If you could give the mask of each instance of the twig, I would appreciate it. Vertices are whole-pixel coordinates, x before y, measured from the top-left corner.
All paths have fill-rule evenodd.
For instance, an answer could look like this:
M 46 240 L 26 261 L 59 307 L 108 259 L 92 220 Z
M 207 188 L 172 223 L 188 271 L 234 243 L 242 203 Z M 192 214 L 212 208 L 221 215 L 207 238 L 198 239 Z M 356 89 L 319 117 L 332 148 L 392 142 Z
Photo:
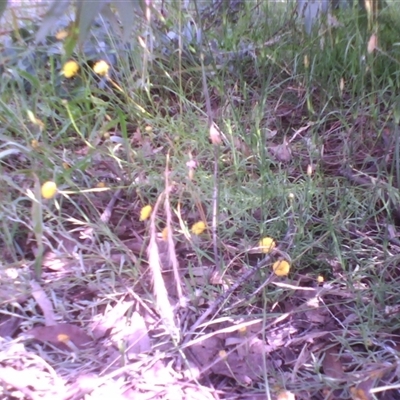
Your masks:
M 168 151 L 165 172 L 165 196 L 164 207 L 166 215 L 167 238 L 168 248 L 168 256 L 172 266 L 174 275 L 178 298 L 181 303 L 183 298 L 182 289 L 182 284 L 179 272 L 179 265 L 176 253 L 175 242 L 174 244 L 172 225 L 172 217 L 170 201 L 169 196 L 171 188 L 169 182 L 169 163 L 170 157 Z

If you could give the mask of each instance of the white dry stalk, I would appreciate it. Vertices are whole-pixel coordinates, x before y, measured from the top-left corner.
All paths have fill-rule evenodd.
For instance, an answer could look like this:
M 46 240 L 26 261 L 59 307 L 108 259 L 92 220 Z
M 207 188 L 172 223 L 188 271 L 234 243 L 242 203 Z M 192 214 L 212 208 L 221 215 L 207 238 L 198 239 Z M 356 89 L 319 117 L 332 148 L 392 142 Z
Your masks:
M 155 221 L 157 212 L 159 208 L 161 201 L 164 196 L 163 192 L 157 200 L 150 218 L 150 238 L 147 250 L 149 266 L 152 274 L 153 282 L 153 292 L 155 297 L 157 310 L 158 310 L 166 328 L 174 339 L 179 340 L 179 330 L 175 323 L 174 317 L 173 308 L 169 300 L 168 294 L 162 274 L 162 269 L 157 241 L 157 233 Z
M 164 205 L 166 216 L 167 235 L 168 249 L 168 254 L 169 260 L 172 266 L 176 285 L 177 292 L 179 299 L 179 303 L 183 302 L 182 284 L 179 273 L 179 268 L 172 231 L 172 217 L 170 204 L 169 197 L 170 190 L 168 169 L 169 165 L 169 155 L 168 153 L 165 174 L 165 200 Z
M 51 326 L 56 325 L 56 319 L 52 303 L 38 282 L 31 280 L 30 284 L 32 291 L 32 295 L 38 304 L 42 311 L 45 321 L 45 326 Z

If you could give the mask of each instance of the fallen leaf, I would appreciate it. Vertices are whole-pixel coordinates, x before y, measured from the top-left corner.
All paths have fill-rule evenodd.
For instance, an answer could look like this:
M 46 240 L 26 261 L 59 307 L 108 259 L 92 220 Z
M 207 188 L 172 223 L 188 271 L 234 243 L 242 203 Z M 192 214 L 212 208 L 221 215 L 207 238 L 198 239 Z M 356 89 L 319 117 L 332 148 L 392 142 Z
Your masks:
M 75 346 L 81 349 L 86 348 L 93 340 L 84 330 L 77 326 L 67 323 L 60 323 L 60 324 L 49 326 L 43 326 L 35 327 L 30 330 L 26 332 L 26 335 L 33 336 L 37 340 L 43 342 L 49 342 L 53 344 L 62 349 L 69 349 L 68 342 L 72 342 Z
M 0 337 L 5 338 L 5 337 L 9 337 L 11 338 L 18 329 L 20 325 L 23 320 L 21 317 L 13 315 L 11 316 L 0 315 Z
M 325 352 L 325 355 L 322 363 L 324 374 L 331 378 L 338 379 L 342 379 L 344 376 L 344 370 L 343 365 L 338 354 L 340 350 L 338 346 L 328 348 Z
M 206 373 L 209 369 L 215 374 L 221 375 L 236 379 L 243 384 L 248 384 L 262 376 L 264 365 L 272 369 L 273 365 L 267 357 L 269 350 L 269 346 L 259 339 L 253 336 L 245 337 L 242 333 L 238 333 L 238 337 L 230 337 L 223 340 L 216 336 L 205 339 L 191 346 L 191 353 L 193 354 L 203 373 Z
M 285 139 L 283 143 L 279 145 L 269 147 L 268 149 L 269 151 L 275 159 L 276 161 L 285 163 L 290 162 L 292 158 L 292 154 L 288 141 Z

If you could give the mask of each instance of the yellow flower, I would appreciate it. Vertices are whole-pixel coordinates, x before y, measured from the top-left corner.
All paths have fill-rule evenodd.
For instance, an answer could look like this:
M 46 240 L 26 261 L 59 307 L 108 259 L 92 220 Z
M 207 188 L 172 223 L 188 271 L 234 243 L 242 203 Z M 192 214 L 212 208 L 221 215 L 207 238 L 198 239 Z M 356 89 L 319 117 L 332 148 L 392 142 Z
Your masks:
M 66 62 L 63 67 L 62 70 L 63 75 L 67 78 L 71 78 L 78 74 L 79 68 L 79 66 L 77 62 L 73 60 L 69 60 L 71 61 Z
M 276 246 L 275 240 L 270 237 L 264 237 L 259 241 L 259 245 L 261 252 L 266 254 L 271 252 Z
M 207 226 L 205 222 L 201 221 L 198 221 L 200 222 L 197 222 L 192 225 L 191 232 L 195 235 L 199 235 L 203 233 L 206 230 Z
M 272 268 L 274 272 L 277 276 L 287 276 L 289 273 L 290 269 L 290 265 L 288 261 L 284 260 L 278 260 L 273 264 Z
M 50 199 L 54 197 L 56 195 L 57 191 L 57 187 L 56 183 L 51 181 L 48 181 L 44 183 L 41 188 L 41 193 L 42 197 L 46 199 Z
M 139 220 L 141 221 L 145 221 L 146 220 L 150 217 L 152 211 L 152 207 L 151 205 L 147 205 L 143 207 L 140 212 L 140 216 Z
M 102 60 L 96 62 L 93 67 L 93 71 L 100 76 L 106 76 L 108 73 L 110 67 L 106 61 Z
M 96 188 L 104 188 L 106 187 L 106 183 L 102 181 L 101 181 L 96 184 Z

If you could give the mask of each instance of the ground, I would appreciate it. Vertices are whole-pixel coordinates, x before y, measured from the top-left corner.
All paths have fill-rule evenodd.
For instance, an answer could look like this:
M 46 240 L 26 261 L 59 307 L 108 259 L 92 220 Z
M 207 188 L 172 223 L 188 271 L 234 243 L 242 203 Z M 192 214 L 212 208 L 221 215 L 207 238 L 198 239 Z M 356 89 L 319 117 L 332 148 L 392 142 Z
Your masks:
M 63 31 L 68 35 L 69 14 L 44 42 L 34 47 L 31 37 L 45 11 L 18 7 L 8 10 L 2 26 L 0 141 L 0 302 L 0 392 L 3 399 L 303 399 L 400 399 L 399 370 L 399 239 L 400 207 L 398 184 L 400 175 L 399 102 L 399 58 L 394 21 L 400 20 L 395 3 L 389 3 L 370 27 L 364 14 L 340 10 L 324 25 L 307 36 L 290 3 L 233 2 L 193 9 L 169 2 L 162 11 L 153 8 L 151 19 L 136 15 L 132 41 L 127 46 L 110 27 L 97 23 L 84 46 L 78 46 L 68 60 L 63 57 Z

